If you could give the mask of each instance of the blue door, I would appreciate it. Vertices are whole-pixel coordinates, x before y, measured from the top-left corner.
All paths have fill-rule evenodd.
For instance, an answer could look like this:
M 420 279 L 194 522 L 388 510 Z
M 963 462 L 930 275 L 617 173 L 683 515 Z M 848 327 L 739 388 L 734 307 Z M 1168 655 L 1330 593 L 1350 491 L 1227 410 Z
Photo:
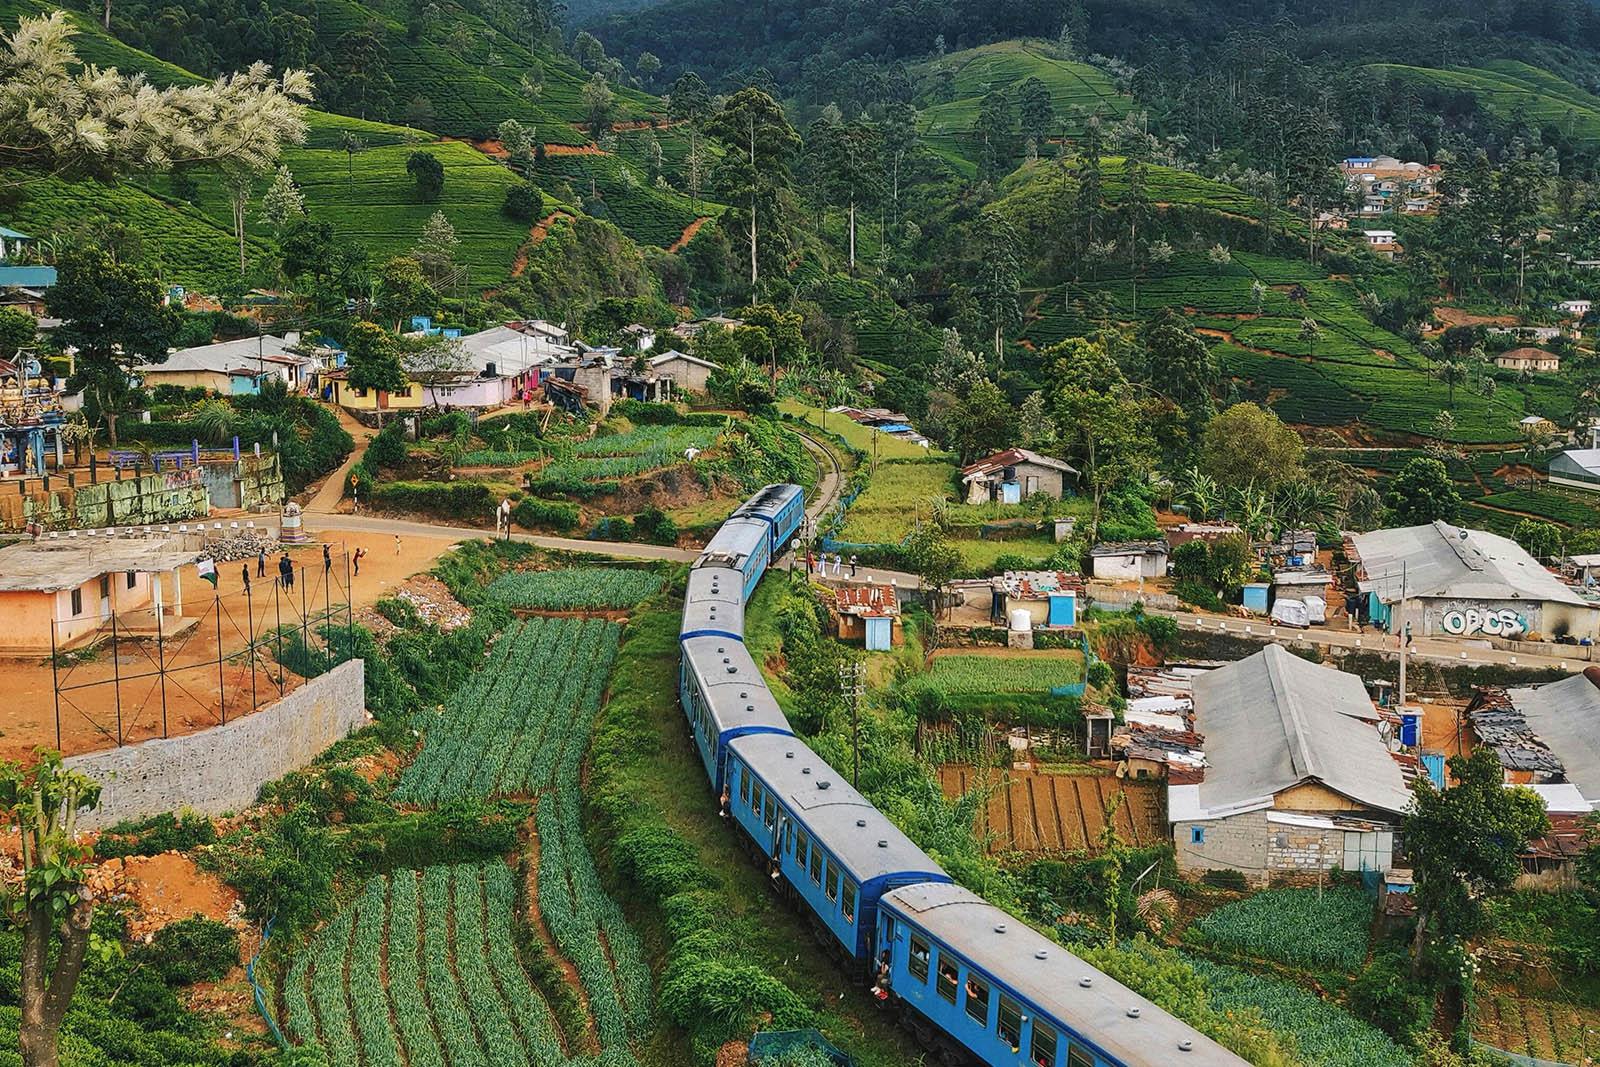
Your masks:
M 869 651 L 890 651 L 892 643 L 892 623 L 890 617 L 880 616 L 870 616 L 865 619 L 865 648 Z
M 1052 626 L 1069 627 L 1075 625 L 1075 615 L 1076 599 L 1074 594 L 1052 594 L 1049 598 L 1049 609 L 1048 624 Z

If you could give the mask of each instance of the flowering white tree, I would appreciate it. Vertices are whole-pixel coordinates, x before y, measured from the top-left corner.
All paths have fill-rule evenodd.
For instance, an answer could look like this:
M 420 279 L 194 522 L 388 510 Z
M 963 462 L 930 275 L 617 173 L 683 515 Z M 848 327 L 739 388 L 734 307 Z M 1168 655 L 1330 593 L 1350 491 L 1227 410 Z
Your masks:
M 19 186 L 53 175 L 107 179 L 139 170 L 164 170 L 176 164 L 225 164 L 258 173 L 268 172 L 277 161 L 282 144 L 305 141 L 304 104 L 313 97 L 310 74 L 296 69 L 275 77 L 265 63 L 203 84 L 157 88 L 141 74 L 127 75 L 81 62 L 70 40 L 77 31 L 62 11 L 43 17 L 21 19 L 14 34 L 0 36 L 0 189 Z

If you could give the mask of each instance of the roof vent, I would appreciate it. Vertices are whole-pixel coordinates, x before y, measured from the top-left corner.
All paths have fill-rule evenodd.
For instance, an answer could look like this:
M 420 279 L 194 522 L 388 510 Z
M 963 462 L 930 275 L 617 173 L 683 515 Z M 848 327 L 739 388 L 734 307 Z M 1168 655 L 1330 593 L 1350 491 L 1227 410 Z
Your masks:
M 753 704 L 747 704 L 745 710 L 748 712 L 753 712 L 754 708 Z
M 997 923 L 994 927 L 994 932 L 998 934 L 1003 934 L 1007 932 L 1007 927 L 1005 923 Z
M 1130 1006 L 1125 1013 L 1131 1019 L 1136 1019 L 1140 1017 L 1141 1013 L 1140 1007 L 1136 1006 Z
M 794 759 L 794 752 L 791 750 L 785 752 L 786 759 Z
M 719 654 L 727 652 L 725 646 L 718 646 L 717 651 Z
M 1191 1052 L 1193 1048 L 1193 1043 L 1191 1039 L 1185 1038 L 1179 1041 L 1177 1046 L 1180 1052 Z
M 825 791 L 831 787 L 831 782 L 827 780 L 820 780 L 818 783 L 818 788 Z
M 1036 959 L 1043 960 L 1048 958 L 1048 951 L 1042 948 L 1037 950 L 1034 955 Z
M 880 839 L 877 843 L 877 847 L 887 849 L 888 843 L 886 839 Z
M 811 767 L 805 767 L 801 770 L 803 775 L 811 775 Z
M 862 819 L 856 819 L 856 827 L 866 827 L 866 820 Z
M 741 699 L 748 699 L 748 692 L 741 691 L 739 695 Z
M 1093 984 L 1093 980 L 1092 977 L 1085 975 L 1080 978 L 1078 983 L 1081 988 L 1091 988 Z
M 726 667 L 726 673 L 730 674 L 730 675 L 739 673 L 737 667 L 731 666 Z

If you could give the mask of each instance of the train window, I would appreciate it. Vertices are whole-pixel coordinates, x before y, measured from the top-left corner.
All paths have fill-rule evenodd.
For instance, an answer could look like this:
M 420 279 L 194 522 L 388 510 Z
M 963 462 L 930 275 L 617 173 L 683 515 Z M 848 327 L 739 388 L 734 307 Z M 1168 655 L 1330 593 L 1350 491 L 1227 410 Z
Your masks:
M 766 826 L 770 829 L 775 825 L 777 808 L 773 795 L 769 792 L 764 795 L 763 810 L 763 820 Z
M 826 864 L 826 874 L 824 884 L 825 894 L 830 901 L 836 900 L 838 895 L 839 870 L 830 858 Z
M 759 815 L 762 805 L 762 787 L 759 782 L 752 783 L 751 800 L 751 810 Z
M 1093 1056 L 1082 1046 L 1071 1042 L 1068 1049 L 1067 1062 L 1068 1067 L 1095 1067 Z
M 955 964 L 945 960 L 942 951 L 937 967 L 936 989 L 939 995 L 953 1006 L 957 1000 L 958 978 L 958 969 Z
M 748 804 L 750 799 L 750 780 L 749 776 L 742 767 L 736 764 L 735 766 L 739 779 L 739 795 L 741 803 Z
M 797 828 L 796 832 L 794 853 L 800 866 L 804 867 L 809 847 L 809 837 L 805 831 Z
M 1056 1067 L 1057 1035 L 1052 1027 L 1036 1019 L 1033 1023 L 1030 1048 L 1031 1061 L 1038 1067 Z
M 809 872 L 811 880 L 816 884 L 821 885 L 821 877 L 822 853 L 820 847 L 812 849 L 809 860 Z
M 1020 1005 L 1009 997 L 1001 993 L 999 998 L 998 1019 L 998 1030 L 1001 1040 L 1007 1044 L 1013 1053 L 1020 1051 L 1021 1043 L 1021 1025 L 1022 1019 Z
M 847 878 L 843 881 L 842 894 L 842 914 L 846 923 L 854 923 L 858 886 Z
M 965 986 L 966 998 L 965 1012 L 983 1027 L 987 1028 L 990 993 L 988 984 L 970 972 Z
M 914 933 L 910 937 L 910 945 L 907 964 L 909 973 L 921 982 L 926 983 L 929 969 L 930 951 L 929 943 L 922 937 Z

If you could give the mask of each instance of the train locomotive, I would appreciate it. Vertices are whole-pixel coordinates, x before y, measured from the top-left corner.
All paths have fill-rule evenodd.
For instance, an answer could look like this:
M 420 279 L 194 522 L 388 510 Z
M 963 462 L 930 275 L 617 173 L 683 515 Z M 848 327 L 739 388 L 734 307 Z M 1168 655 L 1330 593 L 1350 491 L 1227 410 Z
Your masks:
M 947 1063 L 1011 1067 L 1243 1067 L 1245 1061 L 977 895 L 953 883 L 949 875 L 793 732 L 744 643 L 744 606 L 768 566 L 782 555 L 804 520 L 804 494 L 798 485 L 773 485 L 759 491 L 718 530 L 691 570 L 681 629 L 680 700 L 712 791 L 748 848 L 766 861 L 776 882 L 806 915 L 819 936 L 865 983 L 877 980 L 909 1029 Z

